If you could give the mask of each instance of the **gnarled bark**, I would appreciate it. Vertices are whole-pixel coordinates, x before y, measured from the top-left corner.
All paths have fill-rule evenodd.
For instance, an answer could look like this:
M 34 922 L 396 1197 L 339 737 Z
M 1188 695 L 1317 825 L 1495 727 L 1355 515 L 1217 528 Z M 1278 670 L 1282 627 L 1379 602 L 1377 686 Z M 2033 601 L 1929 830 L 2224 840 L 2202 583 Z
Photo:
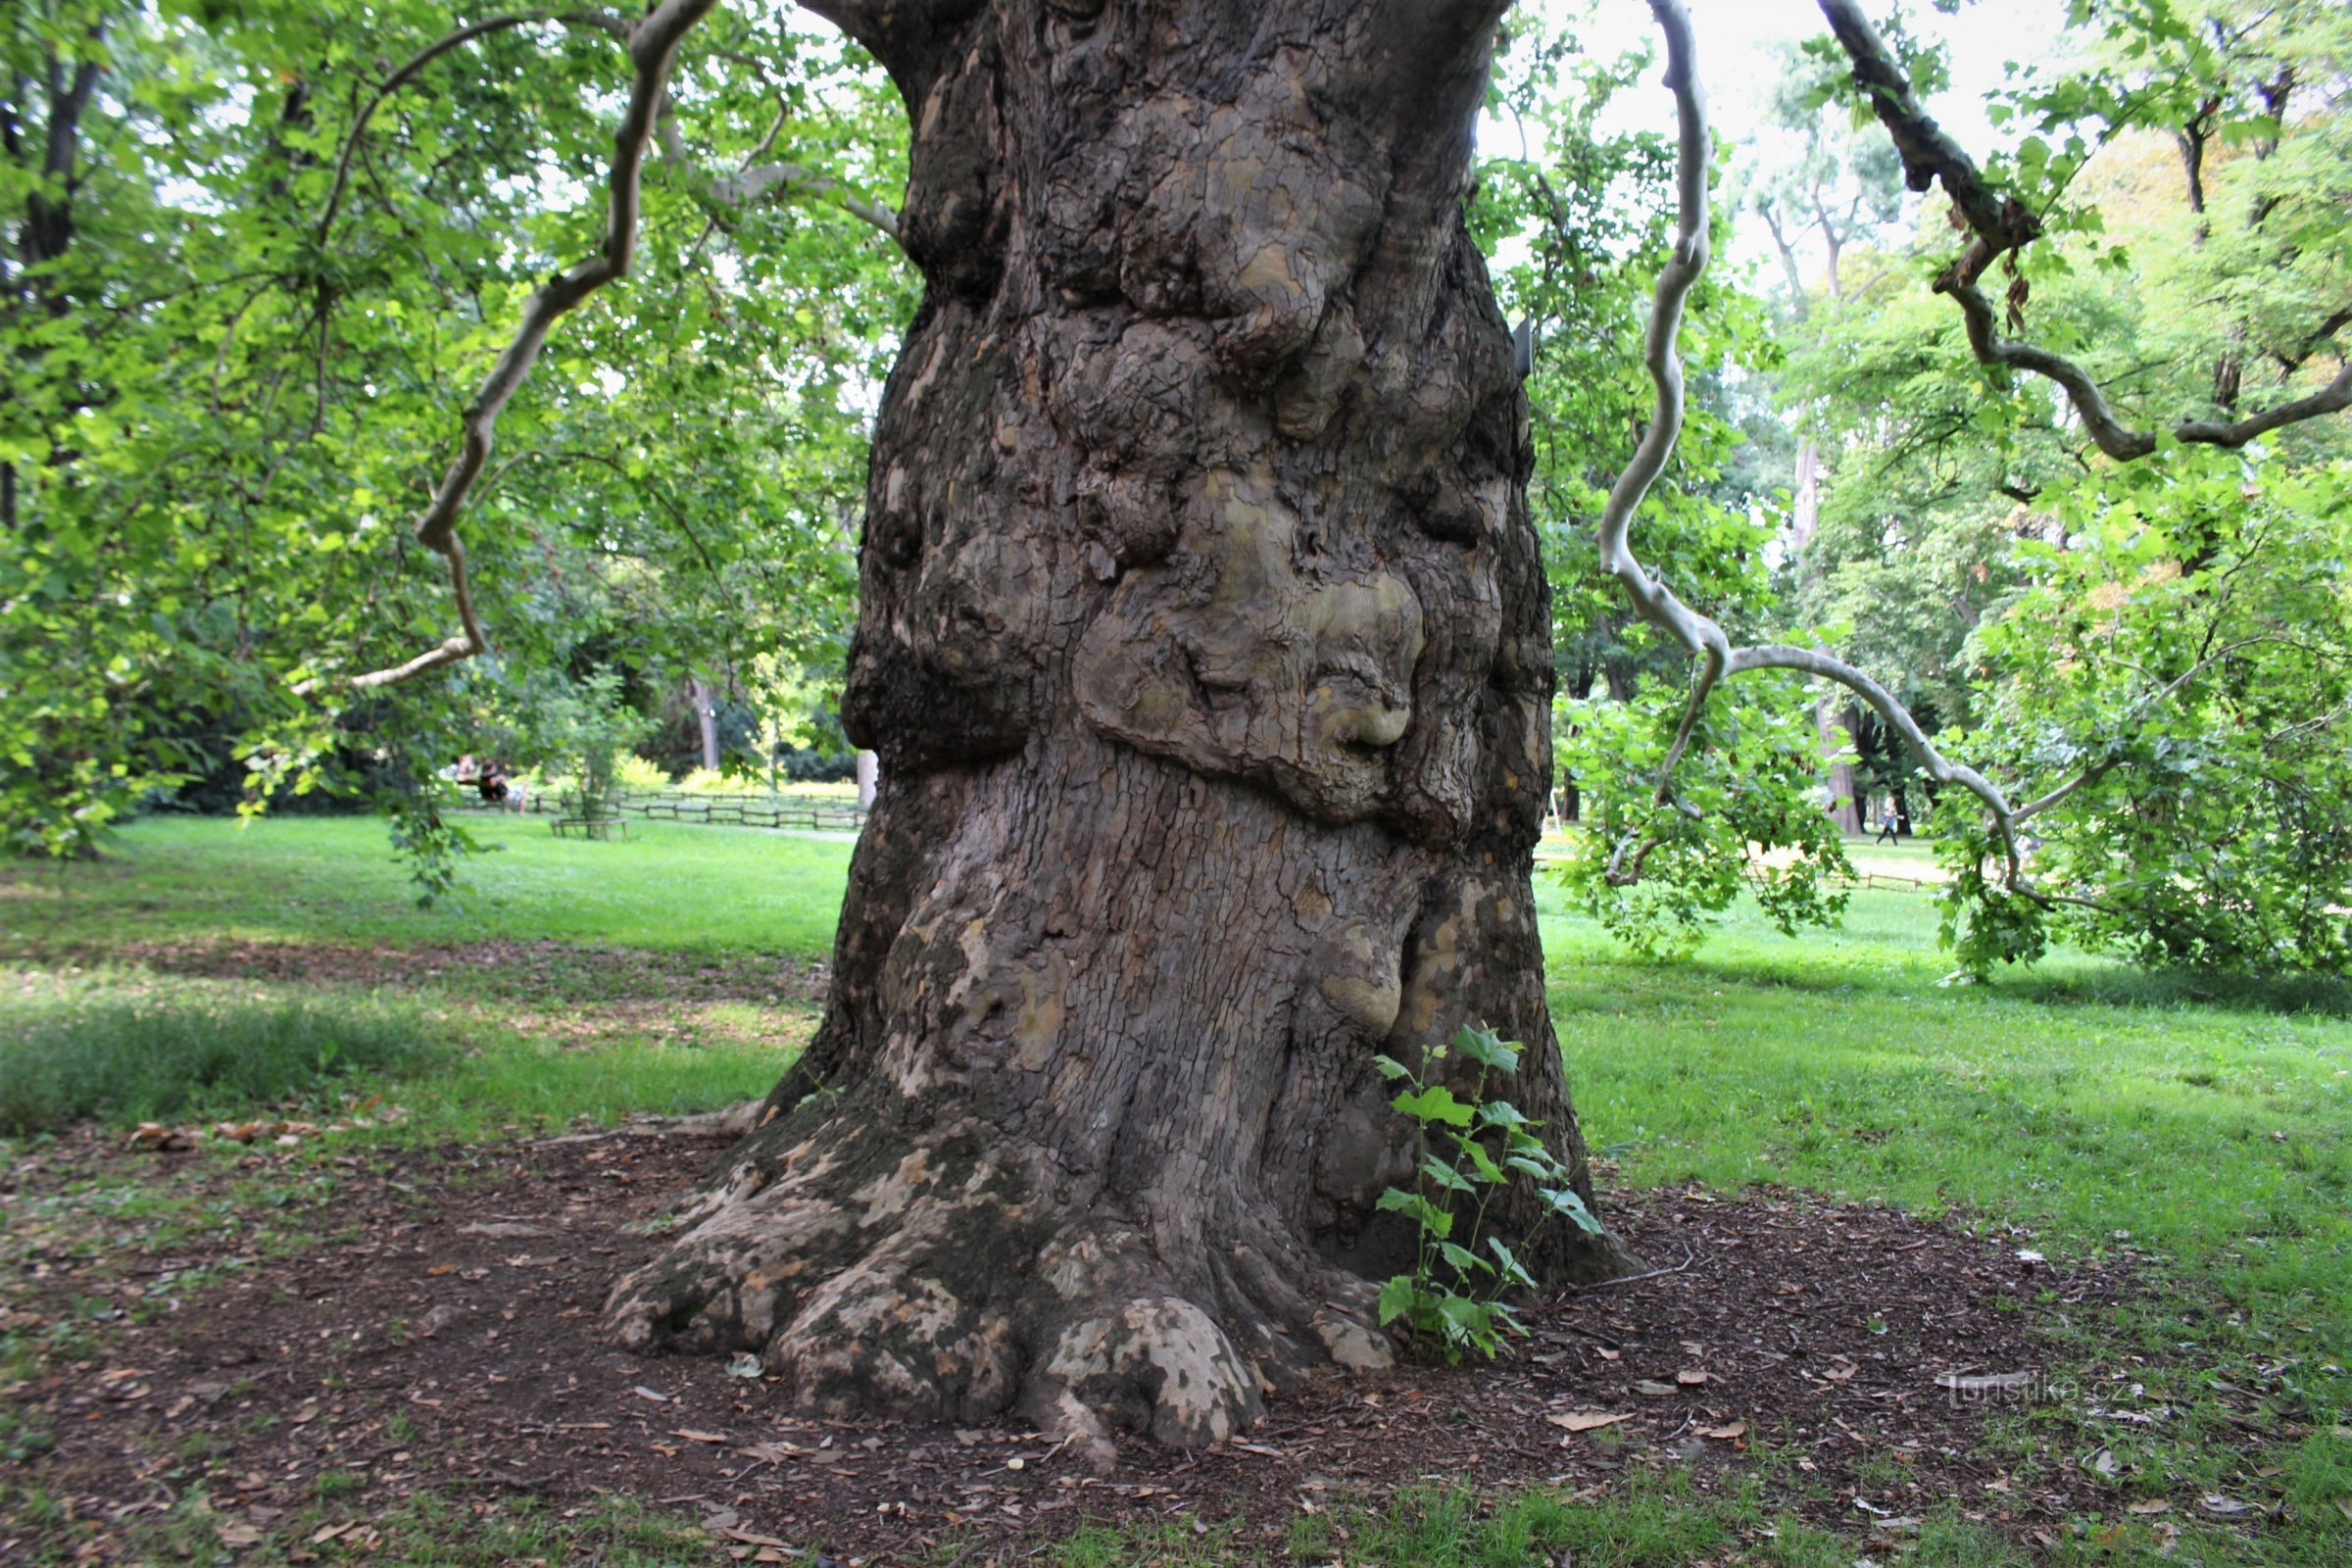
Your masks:
M 1543 989 L 1529 874 L 1550 776 L 1548 598 L 1523 498 L 1530 438 L 1508 339 L 1458 209 L 1495 7 L 1201 0 L 1003 0 L 991 5 L 832 7 L 895 74 L 916 128 L 902 236 L 929 285 L 877 423 L 846 716 L 852 738 L 884 754 L 879 798 L 855 858 L 824 1026 L 755 1133 L 675 1215 L 675 1245 L 615 1288 L 607 1325 L 632 1347 L 757 1348 L 804 1407 L 972 1419 L 1009 1410 L 1096 1442 L 1115 1426 L 1190 1446 L 1240 1431 L 1286 1379 L 1391 1360 L 1373 1298 L 1411 1242 L 1375 1200 L 1411 1177 L 1411 1133 L 1371 1063 L 1380 1051 L 1412 1060 L 1473 1019 L 1532 1044 L 1510 1097 L 1584 1166 Z M 1529 1251 L 1545 1278 L 1592 1277 L 1622 1265 L 1614 1246 L 1554 1223 Z M 1532 1228 L 1531 1199 L 1504 1203 L 1503 1235 Z

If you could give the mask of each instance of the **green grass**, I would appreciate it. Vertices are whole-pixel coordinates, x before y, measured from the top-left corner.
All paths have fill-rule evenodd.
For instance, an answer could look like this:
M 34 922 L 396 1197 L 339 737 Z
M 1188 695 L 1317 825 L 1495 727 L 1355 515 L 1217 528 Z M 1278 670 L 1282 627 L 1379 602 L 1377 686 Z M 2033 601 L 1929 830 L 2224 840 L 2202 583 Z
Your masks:
M 102 985 L 83 985 L 65 995 L 0 1003 L 0 1135 L 22 1135 L 91 1117 L 130 1121 L 222 1114 L 318 1092 L 340 1076 L 411 1072 L 448 1050 L 446 1041 L 415 1004 L 372 998 L 302 998 L 264 1002 L 235 1000 L 183 987 L 134 1000 L 111 998 Z
M 545 818 L 490 817 L 467 820 L 478 840 L 497 849 L 464 863 L 465 888 L 438 906 L 420 909 L 379 821 L 364 818 L 260 818 L 242 826 L 216 819 L 163 817 L 143 821 L 118 836 L 102 863 L 0 868 L 0 953 L 43 956 L 197 936 L 251 941 L 465 945 L 494 939 L 558 941 L 667 952 L 782 954 L 816 959 L 828 955 L 846 880 L 848 845 L 775 833 L 632 821 L 624 842 L 587 843 L 555 839 Z
M 2063 955 L 2044 971 L 1979 986 L 1942 986 L 1932 904 L 1907 894 L 1857 894 L 1844 930 L 1787 940 L 1758 920 L 1738 920 L 1691 962 L 1661 966 L 1622 960 L 1592 928 L 1560 917 L 1546 922 L 1551 1001 L 1588 1134 L 1597 1146 L 1622 1148 L 1625 1174 L 1641 1184 L 1693 1180 L 1731 1189 L 1766 1182 L 2028 1226 L 2054 1256 L 2105 1254 L 2120 1242 L 2192 1271 L 2263 1332 L 2340 1361 L 2352 1342 L 2352 1022 L 2330 1011 L 2269 1011 L 2252 989 L 2203 1003 L 2179 1000 L 2185 981 L 2145 978 L 2079 955 Z
M 2177 1498 L 2180 1540 L 2165 1553 L 2153 1521 L 2083 1516 L 2034 1556 L 2068 1563 L 2259 1563 L 2333 1568 L 2352 1560 L 2352 1443 L 2339 1436 L 2352 1393 L 2352 991 L 2330 982 L 2260 986 L 2137 971 L 2078 952 L 1982 986 L 1949 985 L 1930 901 L 1905 893 L 1857 893 L 1843 929 L 1789 940 L 1743 911 L 1687 962 L 1633 962 L 1542 886 L 1550 997 L 1588 1136 L 1633 1183 L 1770 1184 L 1945 1214 L 2066 1260 L 2133 1254 L 2142 1294 L 2120 1311 L 2043 1308 L 2082 1377 L 2120 1375 L 2177 1413 L 2157 1428 L 2100 1431 L 2143 1490 Z M 846 874 L 848 846 L 760 833 L 649 825 L 627 845 L 556 842 L 538 822 L 486 824 L 509 848 L 469 864 L 470 889 L 447 906 L 417 910 L 373 823 L 292 819 L 254 825 L 161 820 L 134 827 L 109 864 L 0 873 L 0 946 L 24 967 L 0 974 L 0 1050 L 43 1007 L 96 1020 L 113 995 L 129 1016 L 238 1015 L 255 1039 L 287 1016 L 409 1018 L 429 1047 L 321 1082 L 296 1049 L 257 1097 L 396 1095 L 407 1117 L 343 1136 L 340 1149 L 485 1139 L 583 1116 L 705 1108 L 764 1089 L 808 1031 L 807 1005 L 736 1002 L 624 1014 L 583 1041 L 554 1024 L 661 988 L 624 963 L 575 964 L 564 956 L 599 947 L 723 964 L 754 955 L 824 956 Z M 1059 1550 L 1062 1564 L 1271 1562 L 1681 1564 L 2000 1563 L 2025 1559 L 1950 1515 L 1929 1519 L 1908 1546 L 1817 1533 L 1779 1516 L 1780 1493 L 1696 1494 L 1670 1472 L 1581 1498 L 1432 1493 L 1300 1518 L 1287 1543 L 1243 1542 L 1222 1529 L 1082 1533 Z M 491 987 L 457 967 L 397 1003 L 307 982 L 202 982 L 136 966 L 142 945 L 223 940 L 459 949 L 493 938 L 560 943 L 532 973 Z M 2020 1478 L 2062 1470 L 2085 1434 L 2048 1409 L 2005 1421 L 1987 1440 Z M 2205 1490 L 2282 1496 L 2286 1516 L 2253 1536 L 2200 1524 L 2187 1507 Z M 2223 1385 L 2255 1392 L 2274 1477 L 2250 1478 Z M 63 963 L 112 955 L 125 966 L 73 978 Z M 127 1174 L 104 1201 L 124 1214 L 141 1202 Z M 197 1226 L 198 1217 L 159 1211 L 149 1225 Z M 94 1109 L 133 1116 L 131 1096 Z
M 101 1538 L 103 1560 L 127 1563 L 237 1563 L 262 1568 L 296 1563 L 395 1565 L 399 1568 L 514 1568 L 517 1565 L 593 1564 L 603 1568 L 676 1568 L 726 1560 L 700 1530 L 617 1497 L 600 1498 L 594 1507 L 557 1509 L 528 1496 L 481 1503 L 425 1492 L 379 1513 L 357 1519 L 322 1494 L 319 1505 L 300 1513 L 275 1537 L 256 1543 L 222 1534 L 234 1518 L 215 1512 L 201 1492 L 182 1495 L 167 1513 L 135 1520 Z M 12 1516 L 29 1526 L 55 1529 L 64 1522 L 59 1503 L 34 1487 L 12 1487 L 0 1478 L 0 1540 Z M 47 1563 L 87 1560 L 58 1553 L 25 1559 Z

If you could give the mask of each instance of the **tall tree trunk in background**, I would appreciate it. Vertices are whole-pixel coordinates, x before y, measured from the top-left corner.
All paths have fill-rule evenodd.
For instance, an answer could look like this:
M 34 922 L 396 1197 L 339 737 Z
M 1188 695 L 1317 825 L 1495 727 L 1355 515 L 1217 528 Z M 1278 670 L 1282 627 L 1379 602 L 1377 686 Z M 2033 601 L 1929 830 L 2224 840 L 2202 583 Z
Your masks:
M 1857 728 L 1860 716 L 1858 708 L 1851 701 L 1841 704 L 1826 699 L 1816 706 L 1815 715 L 1823 756 L 1829 762 L 1829 792 L 1828 812 L 1840 831 L 1850 835 L 1864 832 L 1864 803 L 1859 796 L 1859 775 L 1854 760 L 1858 753 Z
M 854 763 L 858 806 L 869 810 L 877 802 L 879 787 L 879 758 L 876 752 L 862 748 L 856 753 Z
M 715 710 L 716 692 L 701 675 L 690 677 L 690 698 L 694 707 L 699 729 L 702 767 L 715 772 L 720 766 L 721 759 Z
M 753 1136 L 679 1211 L 673 1247 L 615 1287 L 606 1323 L 629 1347 L 756 1348 L 805 1409 L 974 1419 L 1011 1408 L 1106 1455 L 1110 1428 L 1201 1445 L 1249 1426 L 1266 1391 L 1318 1368 L 1387 1365 L 1374 1296 L 1412 1239 L 1375 1200 L 1412 1178 L 1413 1138 L 1371 1060 L 1383 1051 L 1412 1061 L 1474 1019 L 1531 1046 L 1510 1095 L 1587 1178 L 1544 990 L 1529 873 L 1550 776 L 1548 598 L 1523 490 L 1532 449 L 1508 336 L 1459 211 L 1498 2 L 1364 6 L 1353 0 L 1001 0 L 861 6 L 824 5 L 890 68 L 916 127 L 903 235 L 928 285 L 876 425 L 845 721 L 888 765 L 851 872 L 825 1022 Z M 1554 1221 L 1531 1250 L 1551 1281 L 1622 1268 L 1617 1248 Z M 1533 1195 L 1513 1193 L 1501 1232 L 1533 1228 Z

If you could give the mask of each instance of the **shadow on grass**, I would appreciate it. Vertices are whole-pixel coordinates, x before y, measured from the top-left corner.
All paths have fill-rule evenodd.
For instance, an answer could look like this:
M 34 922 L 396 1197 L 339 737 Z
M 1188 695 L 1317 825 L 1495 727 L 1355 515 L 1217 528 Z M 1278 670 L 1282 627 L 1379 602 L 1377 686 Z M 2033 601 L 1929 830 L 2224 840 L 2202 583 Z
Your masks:
M 2312 1015 L 2337 1018 L 2352 1017 L 2352 982 L 2325 975 L 2257 977 L 2184 968 L 2138 970 L 2119 967 L 2113 970 L 2061 975 L 2035 972 L 2003 977 L 1997 983 L 2001 993 L 2024 1001 L 2055 1005 L 2086 1004 L 2148 1008 L 2215 1007 L 2236 1011 Z

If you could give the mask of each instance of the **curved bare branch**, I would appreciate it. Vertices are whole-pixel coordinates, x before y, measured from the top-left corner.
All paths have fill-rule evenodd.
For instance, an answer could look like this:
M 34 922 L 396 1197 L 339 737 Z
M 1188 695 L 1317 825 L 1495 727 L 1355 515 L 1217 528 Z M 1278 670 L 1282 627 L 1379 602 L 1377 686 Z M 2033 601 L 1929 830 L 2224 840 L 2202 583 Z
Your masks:
M 1629 545 L 1630 522 L 1671 456 L 1682 431 L 1686 397 L 1677 340 L 1688 296 L 1708 262 L 1708 183 L 1711 144 L 1704 94 L 1694 69 L 1695 45 L 1683 0 L 1651 0 L 1651 9 L 1668 41 L 1667 84 L 1678 105 L 1677 233 L 1671 256 L 1658 276 L 1643 357 L 1656 395 L 1657 413 L 1608 496 L 1597 532 L 1601 568 L 1619 580 L 1643 617 L 1662 627 L 1702 662 L 1690 705 L 1665 766 L 1669 775 L 1685 752 L 1705 695 L 1722 676 L 1731 654 L 1728 637 L 1714 620 L 1691 611 L 1644 569 Z
M 1682 428 L 1685 399 L 1677 340 L 1684 307 L 1707 261 L 1709 135 L 1705 101 L 1695 69 L 1695 42 L 1683 0 L 1649 0 L 1667 43 L 1667 84 L 1677 99 L 1679 135 L 1677 235 L 1671 258 L 1660 274 L 1645 345 L 1645 362 L 1657 393 L 1657 415 L 1612 491 L 1599 528 L 1601 565 L 1625 586 L 1639 613 L 1665 631 L 1699 662 L 1689 703 L 1661 772 L 1656 801 L 1669 804 L 1672 773 L 1686 754 L 1707 698 L 1725 675 L 1752 669 L 1787 668 L 1826 678 L 1853 690 L 1902 738 L 1931 778 L 1967 789 L 1984 803 L 2005 847 L 2005 883 L 2024 892 L 2016 833 L 2017 813 L 2002 792 L 1979 772 L 1942 756 L 1905 707 L 1880 684 L 1849 663 L 1815 650 L 1779 646 L 1734 649 L 1719 623 L 1688 608 L 1643 569 L 1629 545 L 1630 521 L 1670 456 Z M 1623 862 L 1629 846 L 1619 846 L 1604 873 L 1611 882 L 1636 879 L 1651 845 L 1637 849 L 1630 872 Z
M 463 629 L 459 633 L 404 663 L 351 677 L 349 685 L 362 690 L 387 686 L 485 652 L 487 643 L 472 604 L 464 550 L 455 533 L 456 519 L 491 455 L 497 419 L 531 368 L 555 322 L 607 283 L 626 274 L 632 262 L 641 214 L 641 173 L 666 95 L 668 79 L 684 37 L 712 10 L 717 0 L 663 0 L 628 30 L 627 45 L 633 75 L 610 170 L 606 233 L 597 252 L 551 278 L 531 295 L 514 334 L 463 415 L 463 446 L 413 526 L 416 538 L 446 561 Z
M 1858 695 L 1902 741 L 1931 781 L 1965 789 L 1981 802 L 2003 850 L 2003 886 L 2039 904 L 2102 907 L 2093 900 L 2039 889 L 2025 878 L 2019 840 L 2021 824 L 2063 802 L 2116 766 L 2112 758 L 2095 760 L 2042 795 L 2019 806 L 1981 772 L 1943 755 L 1897 697 L 1858 667 L 1822 650 L 1781 645 L 1733 647 L 1719 623 L 1688 608 L 1645 571 L 1630 547 L 1630 521 L 1668 460 L 1682 429 L 1685 400 L 1677 339 L 1685 304 L 1706 264 L 1708 143 L 1707 114 L 1694 64 L 1695 46 L 1684 0 L 1649 0 L 1666 41 L 1669 64 L 1666 84 L 1677 96 L 1679 133 L 1677 236 L 1672 255 L 1659 277 L 1644 358 L 1657 394 L 1657 414 L 1611 493 L 1598 532 L 1602 566 L 1624 585 L 1639 614 L 1663 630 L 1698 662 L 1688 706 L 1661 771 L 1655 802 L 1672 805 L 1671 775 L 1686 755 L 1704 703 L 1724 677 L 1752 670 L 1786 669 L 1829 680 Z M 2168 700 L 2213 664 L 2253 644 L 2277 639 L 2263 635 L 2210 650 L 2180 675 L 2132 706 L 2133 715 Z M 1658 838 L 1638 843 L 1629 837 L 1611 856 L 1603 873 L 1611 883 L 1636 882 Z M 1922 113 L 1897 141 L 1958 152 Z M 1972 187 L 1964 178 L 1954 200 L 1984 208 L 1992 223 L 2009 223 L 1979 181 Z M 1833 19 L 1853 9 L 1842 0 L 1820 0 Z

